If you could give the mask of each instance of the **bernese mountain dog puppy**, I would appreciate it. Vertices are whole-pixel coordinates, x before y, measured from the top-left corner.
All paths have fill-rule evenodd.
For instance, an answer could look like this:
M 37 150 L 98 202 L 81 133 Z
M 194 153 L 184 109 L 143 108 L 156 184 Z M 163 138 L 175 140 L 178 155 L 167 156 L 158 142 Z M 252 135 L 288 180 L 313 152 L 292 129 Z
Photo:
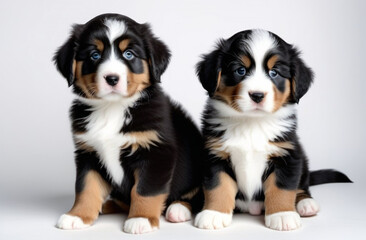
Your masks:
M 59 48 L 54 57 L 57 68 L 67 80 L 76 96 L 70 110 L 70 115 L 75 146 L 75 159 L 77 172 L 75 188 L 76 193 L 75 202 L 71 210 L 59 218 L 57 227 L 63 229 L 78 229 L 90 226 L 97 218 L 100 212 L 105 213 L 121 209 L 128 211 L 128 217 L 124 224 L 124 231 L 128 233 L 147 233 L 159 227 L 159 218 L 167 205 L 166 216 L 167 220 L 173 222 L 188 221 L 191 217 L 191 211 L 199 210 L 203 195 L 200 187 L 202 183 L 203 149 L 203 141 L 199 130 L 178 104 L 172 102 L 159 85 L 160 78 L 169 63 L 170 53 L 166 45 L 154 36 L 148 24 L 140 24 L 125 16 L 114 14 L 105 14 L 96 17 L 85 24 L 73 26 L 71 35 L 64 45 Z
M 296 133 L 297 124 L 296 105 L 308 90 L 313 80 L 313 74 L 300 57 L 297 49 L 273 33 L 262 30 L 250 30 L 237 33 L 227 40 L 221 40 L 214 51 L 204 56 L 197 66 L 197 74 L 202 85 L 207 91 L 209 96 L 202 119 L 203 135 L 208 156 L 205 164 L 204 191 L 205 200 L 204 209 L 195 218 L 195 226 L 206 229 L 219 229 L 227 226 L 231 223 L 233 210 L 259 215 L 265 208 L 265 225 L 271 229 L 282 230 L 290 230 L 300 228 L 300 216 L 314 216 L 320 208 L 310 196 L 309 185 L 331 182 L 347 182 L 351 181 L 343 174 L 332 170 L 322 170 L 310 173 L 308 169 L 308 161 Z

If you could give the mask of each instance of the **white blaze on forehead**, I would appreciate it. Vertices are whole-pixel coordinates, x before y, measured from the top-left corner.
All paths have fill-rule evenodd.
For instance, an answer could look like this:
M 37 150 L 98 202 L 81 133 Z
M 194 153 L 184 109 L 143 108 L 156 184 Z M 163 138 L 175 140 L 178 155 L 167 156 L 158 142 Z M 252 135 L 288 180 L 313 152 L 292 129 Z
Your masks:
M 104 22 L 104 24 L 107 28 L 107 35 L 111 43 L 113 43 L 116 39 L 124 34 L 127 28 L 124 22 L 114 19 L 106 19 Z
M 253 30 L 252 33 L 249 38 L 245 40 L 246 45 L 248 45 L 248 49 L 251 53 L 251 54 L 254 59 L 257 68 L 262 68 L 262 64 L 266 55 L 268 51 L 276 47 L 277 46 L 277 42 L 273 36 L 267 31 L 263 30 Z
M 109 56 L 104 56 L 104 61 L 99 65 L 97 73 L 97 83 L 99 91 L 97 97 L 114 99 L 117 96 L 111 95 L 110 97 L 110 93 L 118 93 L 123 96 L 128 96 L 127 87 L 127 77 L 128 69 L 126 65 L 116 56 L 115 49 L 113 42 L 120 37 L 126 32 L 127 28 L 124 22 L 116 19 L 105 19 L 104 24 L 107 28 L 106 33 L 111 45 L 111 50 Z M 113 87 L 108 84 L 105 78 L 109 75 L 115 75 L 119 77 L 118 83 Z
M 251 99 L 249 95 L 250 92 L 261 92 L 266 94 L 265 98 L 261 104 L 261 109 L 267 112 L 271 112 L 274 106 L 274 100 L 273 84 L 267 74 L 265 68 L 264 70 L 263 64 L 268 53 L 272 49 L 276 48 L 277 44 L 278 44 L 276 40 L 268 31 L 262 30 L 253 30 L 251 34 L 247 40 L 243 40 L 243 44 L 250 53 L 253 58 L 255 63 L 255 67 L 252 73 L 241 83 L 242 87 L 240 93 L 242 97 L 239 102 L 239 106 L 244 112 L 254 110 L 257 106 Z

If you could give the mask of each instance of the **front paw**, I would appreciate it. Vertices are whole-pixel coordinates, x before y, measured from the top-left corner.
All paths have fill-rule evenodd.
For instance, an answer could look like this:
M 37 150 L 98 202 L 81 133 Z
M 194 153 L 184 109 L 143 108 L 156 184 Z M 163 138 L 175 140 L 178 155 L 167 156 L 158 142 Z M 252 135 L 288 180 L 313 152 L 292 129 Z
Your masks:
M 265 216 L 265 225 L 270 228 L 275 230 L 284 231 L 294 230 L 300 228 L 301 226 L 301 222 L 300 217 L 298 213 L 293 211 L 287 211 L 285 212 L 280 212 L 268 215 Z
M 81 218 L 77 216 L 67 215 L 69 214 L 63 214 L 59 219 L 56 225 L 56 227 L 61 228 L 59 229 L 70 230 L 81 229 L 86 228 L 90 226 L 90 224 L 85 224 Z
M 124 231 L 127 233 L 135 234 L 139 234 L 148 233 L 156 230 L 158 228 L 156 227 L 152 227 L 150 221 L 146 218 L 138 217 L 136 218 L 130 218 L 125 221 L 124 226 Z
M 194 225 L 199 228 L 204 229 L 221 229 L 228 226 L 231 223 L 232 219 L 232 214 L 224 213 L 219 212 L 214 210 L 204 210 L 198 214 L 197 215 L 195 219 Z

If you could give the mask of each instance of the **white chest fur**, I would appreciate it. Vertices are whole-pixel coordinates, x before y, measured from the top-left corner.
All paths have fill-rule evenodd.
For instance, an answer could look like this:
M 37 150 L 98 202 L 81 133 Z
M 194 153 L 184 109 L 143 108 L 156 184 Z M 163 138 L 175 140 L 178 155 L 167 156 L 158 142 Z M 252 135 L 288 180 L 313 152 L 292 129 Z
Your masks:
M 110 178 L 117 184 L 121 184 L 124 174 L 121 164 L 120 153 L 122 146 L 131 140 L 120 132 L 122 127 L 125 122 L 131 121 L 131 119 L 126 119 L 126 109 L 134 103 L 135 99 L 131 99 L 122 103 L 118 101 L 112 102 L 102 101 L 104 102 L 92 102 L 88 101 L 87 104 L 92 105 L 90 109 L 92 112 L 86 120 L 87 124 L 86 127 L 87 131 L 85 133 L 76 135 L 74 140 L 83 142 L 92 147 L 97 151 L 101 163 L 106 168 Z
M 269 143 L 293 127 L 295 123 L 293 119 L 287 118 L 296 112 L 294 106 L 288 106 L 281 109 L 275 113 L 256 117 L 241 115 L 237 113 L 233 116 L 234 112 L 223 104 L 215 101 L 213 105 L 219 112 L 219 117 L 215 119 L 209 120 L 215 123 L 219 123 L 220 127 L 216 129 L 226 131 L 222 137 L 222 150 L 230 154 L 231 161 L 237 180 L 238 187 L 246 196 L 250 200 L 256 192 L 262 188 L 262 176 L 267 167 L 268 155 L 277 151 L 277 147 Z

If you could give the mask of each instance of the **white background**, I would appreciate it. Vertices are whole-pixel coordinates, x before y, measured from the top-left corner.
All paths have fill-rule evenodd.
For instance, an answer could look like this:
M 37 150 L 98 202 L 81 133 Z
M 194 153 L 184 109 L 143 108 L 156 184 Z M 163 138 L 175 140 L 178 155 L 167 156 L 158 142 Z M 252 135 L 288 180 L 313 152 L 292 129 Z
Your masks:
M 119 239 L 199 239 L 245 239 L 294 239 L 324 238 L 341 239 L 360 239 L 365 223 L 365 157 L 366 129 L 365 100 L 363 92 L 366 88 L 366 77 L 365 60 L 366 52 L 365 1 L 315 0 L 298 1 L 292 0 L 266 1 L 262 0 L 218 1 L 127 1 L 91 0 L 81 1 L 69 0 L 59 1 L 35 0 L 31 1 L 3 0 L 0 4 L 0 87 L 0 239 L 105 239 L 109 237 Z M 68 117 L 68 109 L 73 97 L 67 83 L 56 70 L 51 60 L 54 52 L 66 39 L 73 23 L 84 23 L 98 14 L 109 12 L 121 13 L 141 22 L 151 22 L 154 33 L 170 47 L 173 56 L 167 70 L 162 79 L 162 85 L 171 96 L 183 104 L 198 124 L 206 96 L 196 76 L 194 67 L 201 54 L 209 52 L 220 37 L 227 38 L 239 31 L 252 28 L 262 28 L 272 31 L 289 43 L 293 43 L 302 50 L 304 60 L 316 73 L 314 85 L 299 103 L 299 134 L 310 159 L 310 169 L 335 168 L 347 173 L 355 184 L 335 184 L 313 187 L 312 191 L 322 210 L 316 217 L 304 219 L 302 229 L 287 233 L 272 231 L 264 227 L 263 218 L 246 215 L 235 215 L 232 225 L 227 229 L 213 232 L 196 229 L 191 223 L 171 224 L 163 220 L 159 232 L 137 237 L 126 234 L 121 231 L 125 215 L 101 216 L 92 228 L 80 231 L 64 231 L 56 229 L 54 225 L 59 215 L 69 210 L 73 202 L 75 171 L 73 159 L 73 148 Z

